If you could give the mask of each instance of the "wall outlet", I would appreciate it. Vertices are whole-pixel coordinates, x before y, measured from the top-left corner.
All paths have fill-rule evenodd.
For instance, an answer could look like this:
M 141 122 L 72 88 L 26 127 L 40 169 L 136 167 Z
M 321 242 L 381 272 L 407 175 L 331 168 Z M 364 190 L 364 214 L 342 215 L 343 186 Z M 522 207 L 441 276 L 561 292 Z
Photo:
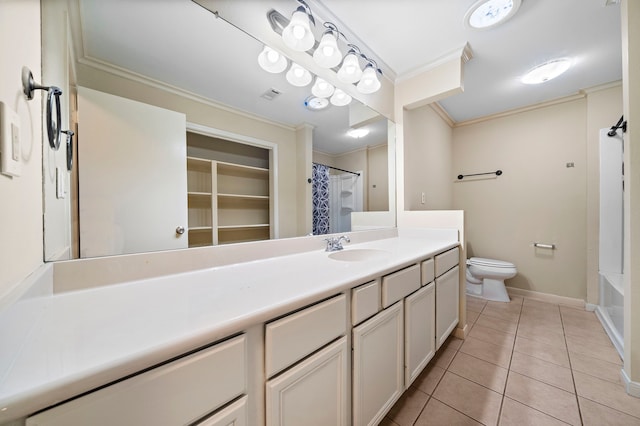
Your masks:
M 17 178 L 21 173 L 21 159 L 20 136 L 20 119 L 17 113 L 12 110 L 4 103 L 0 101 L 0 173 Z

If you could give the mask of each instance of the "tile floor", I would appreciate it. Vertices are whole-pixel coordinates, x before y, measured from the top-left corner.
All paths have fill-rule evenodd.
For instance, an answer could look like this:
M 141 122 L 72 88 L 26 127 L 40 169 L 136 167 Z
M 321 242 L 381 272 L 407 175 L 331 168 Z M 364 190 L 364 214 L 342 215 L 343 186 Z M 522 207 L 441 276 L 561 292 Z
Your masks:
M 470 329 L 466 341 L 450 337 L 428 366 L 391 410 L 381 424 L 387 426 L 432 425 L 616 425 L 640 425 L 640 399 L 629 396 L 624 392 L 620 376 L 622 362 L 594 313 L 577 308 L 541 302 L 526 298 L 513 297 L 510 303 L 488 302 L 477 298 L 467 297 L 467 319 Z

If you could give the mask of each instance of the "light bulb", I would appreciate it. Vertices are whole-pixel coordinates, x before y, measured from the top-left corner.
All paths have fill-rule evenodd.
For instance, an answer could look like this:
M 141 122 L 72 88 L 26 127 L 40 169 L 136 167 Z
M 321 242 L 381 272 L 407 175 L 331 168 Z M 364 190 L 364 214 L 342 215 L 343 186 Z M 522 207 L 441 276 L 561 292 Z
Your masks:
M 313 77 L 310 72 L 299 65 L 293 62 L 290 68 L 285 75 L 288 82 L 293 85 L 297 87 L 302 87 L 307 86 L 311 82 Z
M 303 7 L 301 6 L 293 13 L 290 23 L 283 29 L 282 36 L 283 40 L 286 45 L 293 50 L 298 51 L 306 51 L 313 47 L 315 40 L 310 25 L 309 18 Z
M 354 52 L 350 52 L 344 57 L 343 63 L 341 67 L 338 71 L 337 75 L 340 80 L 345 83 L 354 83 L 360 80 L 362 75 L 362 71 L 359 64 L 358 59 Z
M 376 92 L 381 86 L 381 84 L 377 77 L 375 68 L 370 64 L 368 64 L 364 71 L 361 79 L 357 85 L 357 90 L 361 93 L 366 94 L 370 94 Z
M 352 98 L 352 97 L 340 89 L 336 88 L 334 93 L 331 97 L 330 100 L 331 104 L 332 104 L 336 106 L 343 106 L 347 105 L 351 102 Z
M 258 58 L 258 62 L 261 68 L 266 71 L 272 73 L 279 73 L 285 70 L 287 66 L 287 61 L 285 57 L 278 52 L 274 50 L 267 46 L 266 45 L 260 54 L 259 54 Z
M 313 54 L 313 58 L 318 65 L 325 68 L 331 68 L 337 66 L 341 60 L 341 54 L 337 45 L 337 38 L 331 30 L 324 32 L 318 47 Z
M 314 96 L 321 98 L 328 98 L 333 94 L 335 89 L 333 85 L 330 84 L 323 79 L 318 77 L 315 83 L 312 87 L 311 91 Z

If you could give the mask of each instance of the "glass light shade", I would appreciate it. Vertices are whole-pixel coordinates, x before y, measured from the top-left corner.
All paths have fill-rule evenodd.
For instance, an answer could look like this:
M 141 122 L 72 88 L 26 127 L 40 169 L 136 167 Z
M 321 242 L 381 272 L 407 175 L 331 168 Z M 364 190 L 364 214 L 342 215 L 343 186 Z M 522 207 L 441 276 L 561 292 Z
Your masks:
M 293 50 L 298 51 L 308 51 L 315 43 L 315 39 L 312 33 L 308 16 L 302 7 L 294 12 L 289 23 L 283 30 L 282 35 L 283 40 L 286 45 Z
M 310 72 L 299 65 L 293 62 L 290 68 L 285 75 L 288 82 L 294 86 L 301 87 L 307 86 L 312 80 L 312 76 Z
M 376 73 L 377 73 L 373 66 L 370 63 L 365 69 L 360 80 L 357 85 L 357 90 L 361 93 L 366 94 L 370 94 L 376 92 L 381 86 L 381 84 L 377 77 Z
M 338 71 L 337 75 L 340 80 L 345 83 L 355 83 L 361 79 L 362 73 L 357 56 L 353 52 L 349 52 L 345 57 L 342 65 Z
M 332 68 L 336 66 L 340 63 L 342 56 L 337 44 L 337 39 L 335 35 L 331 30 L 324 33 L 321 39 L 318 47 L 313 54 L 313 58 L 318 65 L 325 68 Z
M 305 105 L 309 110 L 316 111 L 324 109 L 329 106 L 329 100 L 325 98 L 312 96 L 309 96 L 305 101 Z
M 355 128 L 357 129 L 352 129 L 347 132 L 347 135 L 353 138 L 358 139 L 363 137 L 369 134 L 369 130 L 364 128 Z
M 322 98 L 328 98 L 333 94 L 335 89 L 334 86 L 325 81 L 325 80 L 318 77 L 312 87 L 311 91 L 314 96 Z
M 285 70 L 287 66 L 287 59 L 283 55 L 267 46 L 266 45 L 260 54 L 259 54 L 258 58 L 258 62 L 261 68 L 266 71 L 272 73 L 279 73 Z
M 352 98 L 352 97 L 340 89 L 336 88 L 333 95 L 331 96 L 330 101 L 332 105 L 339 106 L 343 106 L 347 105 L 351 102 Z
M 568 70 L 572 62 L 568 59 L 558 59 L 547 62 L 532 69 L 525 75 L 521 79 L 522 83 L 527 84 L 541 84 L 557 77 Z
M 513 16 L 516 12 L 521 4 L 521 0 L 479 0 L 470 7 L 465 16 L 465 22 L 467 26 L 477 29 L 486 29 L 497 25 L 504 22 Z

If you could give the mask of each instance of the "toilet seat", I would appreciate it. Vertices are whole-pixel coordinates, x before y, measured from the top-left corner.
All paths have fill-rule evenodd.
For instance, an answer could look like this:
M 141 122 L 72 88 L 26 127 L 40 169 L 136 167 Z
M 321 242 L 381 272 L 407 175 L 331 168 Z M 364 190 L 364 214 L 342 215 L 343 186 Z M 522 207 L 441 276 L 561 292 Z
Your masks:
M 515 268 L 515 265 L 509 262 L 491 259 L 475 257 L 473 257 L 468 260 L 467 265 L 472 265 L 489 267 L 496 268 Z

